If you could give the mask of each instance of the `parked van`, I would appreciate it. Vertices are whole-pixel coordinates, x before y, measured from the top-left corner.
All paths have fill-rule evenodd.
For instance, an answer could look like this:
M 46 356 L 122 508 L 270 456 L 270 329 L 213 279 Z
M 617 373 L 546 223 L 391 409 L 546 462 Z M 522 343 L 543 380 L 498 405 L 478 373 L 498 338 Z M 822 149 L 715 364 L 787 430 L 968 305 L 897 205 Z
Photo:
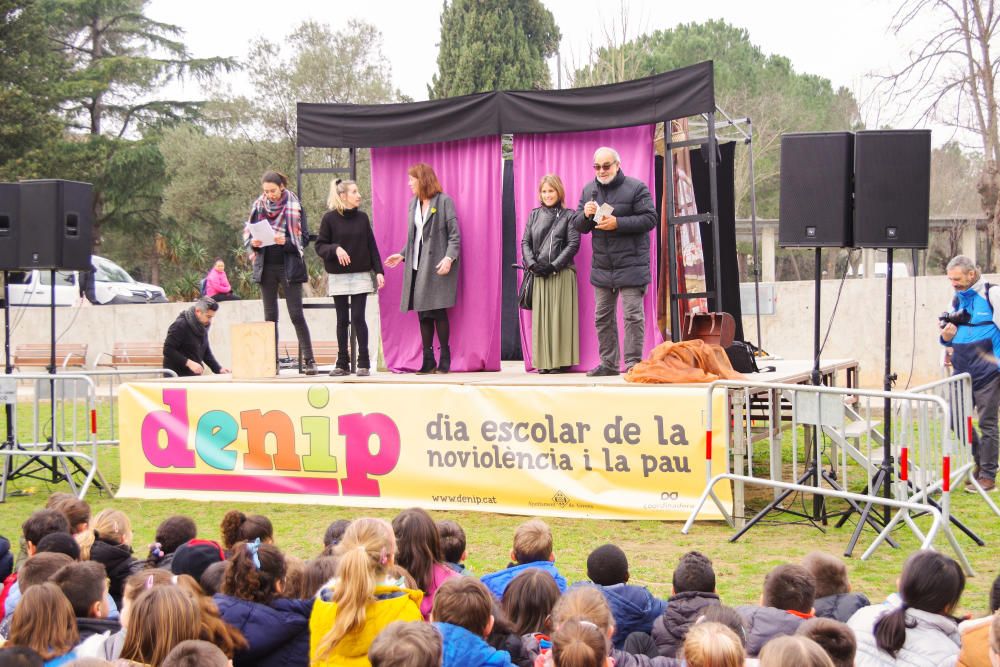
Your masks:
M 94 291 L 97 305 L 117 304 L 160 303 L 167 302 L 164 290 L 159 286 L 137 282 L 122 268 L 108 259 L 98 256 L 92 256 Z M 43 269 L 36 269 L 28 271 L 12 271 L 8 273 L 9 284 L 8 291 L 11 305 L 50 306 L 52 292 L 51 271 Z M 80 277 L 78 271 L 55 271 L 55 306 L 71 306 L 77 303 L 80 297 Z

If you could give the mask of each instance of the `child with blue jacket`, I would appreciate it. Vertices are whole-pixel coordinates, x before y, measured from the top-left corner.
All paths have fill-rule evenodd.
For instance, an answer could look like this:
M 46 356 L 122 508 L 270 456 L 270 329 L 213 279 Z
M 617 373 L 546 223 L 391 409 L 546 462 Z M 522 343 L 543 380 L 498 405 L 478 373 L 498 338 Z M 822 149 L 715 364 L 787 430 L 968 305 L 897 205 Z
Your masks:
M 490 646 L 485 639 L 491 632 L 494 622 L 491 594 L 483 583 L 471 577 L 454 577 L 444 582 L 437 591 L 430 618 L 443 638 L 443 656 L 442 667 L 507 667 L 513 665 L 508 651 L 499 651 Z
M 559 572 L 554 563 L 553 538 L 549 526 L 541 519 L 532 519 L 520 525 L 515 531 L 513 547 L 510 556 L 513 562 L 505 569 L 483 576 L 482 581 L 493 595 L 498 599 L 502 599 L 505 589 L 517 575 L 529 568 L 541 568 L 553 577 L 561 593 L 566 591 L 566 580 Z
M 604 544 L 591 552 L 587 560 L 587 575 L 591 582 L 600 587 L 608 603 L 615 621 L 615 632 L 612 638 L 613 647 L 620 649 L 624 647 L 625 639 L 633 632 L 650 633 L 654 622 L 664 612 L 666 605 L 664 601 L 655 597 L 644 587 L 627 584 L 630 575 L 627 557 L 621 548 L 612 544 Z

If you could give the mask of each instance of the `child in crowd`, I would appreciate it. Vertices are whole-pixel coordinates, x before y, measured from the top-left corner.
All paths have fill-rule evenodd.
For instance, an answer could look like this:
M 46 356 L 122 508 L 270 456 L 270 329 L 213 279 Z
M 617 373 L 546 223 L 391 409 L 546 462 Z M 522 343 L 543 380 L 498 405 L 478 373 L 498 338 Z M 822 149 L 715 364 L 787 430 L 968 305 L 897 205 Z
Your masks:
M 851 592 L 846 566 L 840 558 L 826 553 L 815 551 L 807 555 L 803 561 L 803 565 L 814 577 L 816 583 L 815 616 L 829 618 L 845 623 L 858 610 L 872 603 L 864 594 Z
M 169 570 L 176 575 L 187 574 L 197 581 L 200 581 L 202 576 L 211 565 L 225 561 L 225 554 L 219 544 L 213 540 L 193 539 L 178 547 L 176 551 Z
M 313 599 L 323 586 L 335 577 L 337 570 L 338 558 L 334 556 L 322 556 L 306 562 L 302 578 L 301 595 L 302 599 Z
M 51 576 L 49 580 L 58 586 L 72 606 L 80 642 L 76 648 L 77 655 L 95 657 L 100 656 L 107 638 L 121 629 L 118 621 L 107 618 L 108 610 L 106 601 L 108 590 L 108 583 L 104 567 L 99 563 L 92 561 L 72 562 L 64 566 Z
M 217 593 L 221 592 L 222 584 L 226 567 L 226 561 L 218 561 L 208 566 L 203 572 L 198 582 L 205 594 L 211 597 Z
M 66 555 L 76 561 L 80 560 L 80 548 L 78 542 L 71 535 L 64 533 L 51 533 L 41 539 L 38 543 L 36 553 L 61 553 Z
M 830 658 L 822 648 L 815 642 L 803 636 L 779 636 L 765 644 L 761 651 L 759 663 L 761 667 L 834 667 Z
M 988 602 L 990 614 L 982 618 L 966 620 L 960 623 L 959 628 L 962 646 L 958 661 L 958 667 L 972 667 L 976 665 L 989 665 L 989 633 L 992 622 L 1000 613 L 1000 576 L 999 574 L 993 582 L 989 596 Z
M 324 549 L 321 555 L 329 556 L 333 554 L 335 548 L 341 540 L 345 531 L 350 524 L 350 520 L 344 519 L 340 519 L 332 522 L 327 528 L 324 535 Z
M 178 586 L 162 585 L 141 592 L 128 612 L 128 626 L 121 652 L 121 658 L 130 664 L 139 666 L 160 667 L 167 656 L 178 644 L 185 640 L 198 639 L 201 631 L 201 621 L 198 603 L 190 592 Z
M 197 528 L 194 520 L 187 516 L 181 515 L 174 515 L 162 521 L 157 528 L 154 543 L 150 545 L 149 556 L 146 564 L 151 567 L 158 567 L 170 570 L 176 550 L 182 545 L 195 538 L 197 534 Z
M 12 615 L 10 635 L 7 643 L 12 646 L 24 646 L 32 649 L 44 658 L 46 667 L 53 667 L 67 663 L 77 657 L 73 649 L 79 639 L 72 606 L 56 584 L 46 582 L 30 587 L 26 592 Z
M 702 621 L 692 625 L 686 634 L 682 647 L 683 656 L 687 667 L 743 667 L 745 660 L 744 648 L 738 636 L 728 627 L 719 623 L 708 621 Z
M 28 558 L 32 556 L 37 552 L 37 546 L 41 539 L 50 533 L 59 532 L 69 534 L 69 524 L 64 515 L 57 511 L 50 509 L 42 509 L 34 512 L 22 523 L 22 534 Z M 3 599 L 3 618 L 12 613 L 21 596 L 20 586 L 18 582 L 19 573 L 15 572 L 5 579 L 2 595 Z
M 551 653 L 553 667 L 614 667 L 614 662 L 608 657 L 609 649 L 609 642 L 607 637 L 601 633 L 593 623 L 571 619 L 562 625 L 554 635 Z
M 368 665 L 367 654 L 373 640 L 392 621 L 421 621 L 420 605 L 423 595 L 420 591 L 404 589 L 395 581 L 387 580 L 387 568 L 394 563 L 396 545 L 392 527 L 382 519 L 363 518 L 352 521 L 336 551 L 339 561 L 337 578 L 320 591 L 310 618 L 310 653 L 312 665 Z
M 274 537 L 273 525 L 267 517 L 262 515 L 247 515 L 237 510 L 230 510 L 224 515 L 221 525 L 221 531 L 223 539 L 223 544 L 227 552 L 231 550 L 236 543 L 241 541 L 252 542 L 258 538 L 264 543 L 274 544 Z
M 56 572 L 64 566 L 73 562 L 71 558 L 64 554 L 56 553 L 36 553 L 24 562 L 18 573 L 19 596 L 17 602 L 20 603 L 21 596 L 31 588 L 46 582 Z M 0 638 L 9 638 L 13 614 L 6 615 L 0 625 Z
M 520 573 L 506 588 L 502 601 L 502 607 L 514 630 L 520 636 L 535 636 L 538 641 L 548 641 L 551 633 L 550 615 L 560 596 L 560 592 L 554 580 L 545 570 L 533 568 Z
M 853 632 L 845 623 L 828 618 L 817 618 L 806 620 L 798 629 L 796 634 L 809 638 L 819 644 L 831 659 L 835 667 L 854 667 L 857 643 Z
M 483 576 L 482 581 L 497 599 L 502 599 L 505 589 L 517 575 L 529 568 L 540 568 L 549 573 L 555 581 L 561 593 L 566 591 L 566 580 L 559 572 L 554 563 L 553 538 L 549 526 L 539 519 L 533 519 L 519 525 L 515 532 L 513 548 L 510 555 L 512 562 L 506 569 Z
M 613 614 L 616 628 L 612 643 L 617 648 L 622 648 L 628 635 L 634 632 L 650 633 L 654 622 L 664 613 L 666 603 L 654 597 L 645 587 L 628 585 L 629 575 L 629 565 L 626 555 L 622 549 L 612 544 L 605 544 L 591 552 L 587 560 L 587 575 L 591 582 L 601 587 Z
M 3 536 L 0 536 L 0 581 L 4 580 L 13 573 L 14 565 L 14 555 L 11 549 L 10 540 Z M 2 607 L 0 607 L 0 612 L 2 612 Z
M 442 636 L 430 623 L 397 621 L 388 625 L 373 641 L 368 653 L 368 657 L 372 667 L 439 667 L 442 663 Z
M 115 660 L 120 657 L 129 620 L 130 611 L 136 600 L 140 594 L 156 586 L 173 585 L 173 576 L 167 571 L 160 568 L 152 568 L 132 575 L 127 579 L 123 588 L 122 606 L 119 621 L 122 628 L 117 632 L 111 634 L 105 642 L 103 648 L 99 655 L 108 660 Z
M 67 519 L 69 525 L 70 533 L 75 536 L 85 532 L 89 527 L 91 516 L 91 508 L 87 502 L 71 495 L 64 497 L 60 494 L 57 498 L 55 494 L 49 500 L 46 507 L 62 513 Z
M 174 647 L 162 663 L 162 667 L 230 667 L 230 661 L 221 649 L 206 641 L 200 640 L 185 640 Z
M 424 594 L 420 609 L 425 619 L 429 617 L 437 589 L 449 578 L 457 576 L 456 572 L 444 564 L 437 526 L 427 512 L 420 508 L 412 508 L 399 513 L 391 522 L 397 545 L 396 562 L 412 575 L 418 587 Z
M 721 624 L 730 629 L 738 638 L 745 653 L 747 641 L 746 631 L 742 617 L 733 608 L 722 605 L 712 605 L 705 608 L 704 612 L 697 621 L 697 623 L 708 622 L 712 622 Z
M 296 599 L 308 599 L 312 596 L 306 596 L 302 595 L 304 571 L 305 569 L 305 563 L 302 559 L 295 556 L 286 554 L 284 557 L 286 569 L 284 588 L 281 594 L 282 597 Z
M 509 652 L 495 650 L 485 640 L 492 630 L 494 622 L 492 611 L 493 598 L 483 583 L 471 577 L 455 577 L 441 584 L 432 611 L 432 621 L 443 637 L 443 656 L 442 667 L 462 667 L 493 666 L 502 667 L 512 665 Z
M 441 544 L 442 554 L 445 564 L 459 574 L 469 574 L 464 562 L 467 556 L 467 544 L 465 532 L 457 522 L 449 520 L 436 522 Z
M 663 613 L 654 621 L 651 633 L 652 637 L 661 656 L 672 657 L 676 656 L 683 643 L 687 631 L 697 618 L 703 614 L 707 607 L 720 605 L 720 599 L 716 592 L 716 577 L 711 560 L 699 552 L 691 551 L 682 555 L 674 571 L 672 580 L 673 594 L 668 600 Z
M 792 564 L 777 566 L 766 575 L 761 600 L 761 606 L 742 606 L 737 609 L 744 621 L 747 634 L 747 653 L 749 657 L 757 657 L 762 647 L 774 637 L 785 635 L 793 635 L 804 620 L 814 617 L 813 604 L 815 597 L 815 581 L 811 573 L 801 566 Z
M 265 667 L 281 665 L 305 665 L 309 658 L 309 622 L 313 601 L 279 597 L 284 589 L 287 571 L 285 557 L 278 548 L 257 539 L 252 542 L 237 542 L 227 563 L 221 594 L 217 594 L 214 598 L 223 620 L 241 632 L 248 642 L 248 647 L 235 653 L 234 667 Z
M 221 616 L 219 609 L 213 597 L 206 595 L 198 583 L 188 575 L 175 575 L 172 580 L 177 586 L 189 592 L 198 603 L 201 629 L 199 639 L 207 641 L 220 648 L 227 657 L 231 659 L 240 651 L 247 649 L 248 645 L 247 640 L 239 630 L 225 621 Z
M 942 664 L 957 659 L 961 643 L 957 620 L 951 617 L 957 607 L 965 584 L 965 575 L 958 563 L 944 554 L 923 549 L 911 555 L 904 564 L 899 583 L 899 594 L 904 603 L 899 606 L 873 605 L 859 610 L 848 622 L 857 639 L 856 665 L 863 667 L 890 664 Z
M 44 667 L 45 661 L 37 652 L 27 647 L 15 646 L 4 646 L 0 643 L 0 667 Z
M 130 520 L 125 513 L 114 509 L 105 509 L 98 513 L 93 522 L 93 531 L 94 541 L 90 547 L 90 559 L 104 565 L 110 582 L 109 589 L 110 595 L 116 607 L 120 608 L 125 579 L 142 569 L 144 564 L 133 557 L 132 544 L 133 534 Z

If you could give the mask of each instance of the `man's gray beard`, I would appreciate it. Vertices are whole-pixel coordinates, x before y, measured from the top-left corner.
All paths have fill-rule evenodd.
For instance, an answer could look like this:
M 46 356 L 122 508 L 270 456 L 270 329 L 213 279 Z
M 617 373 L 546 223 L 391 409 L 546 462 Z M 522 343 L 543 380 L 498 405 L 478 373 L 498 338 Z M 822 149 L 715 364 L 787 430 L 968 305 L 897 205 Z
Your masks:
M 600 184 L 606 185 L 610 183 L 614 179 L 617 174 L 605 177 L 597 176 L 596 178 Z

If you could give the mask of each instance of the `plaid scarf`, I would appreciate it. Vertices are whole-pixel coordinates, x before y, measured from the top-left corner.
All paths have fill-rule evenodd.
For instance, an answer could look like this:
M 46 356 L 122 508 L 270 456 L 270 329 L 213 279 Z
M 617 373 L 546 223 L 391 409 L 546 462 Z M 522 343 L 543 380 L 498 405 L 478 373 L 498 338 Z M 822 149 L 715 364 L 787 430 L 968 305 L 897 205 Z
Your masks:
M 274 232 L 283 234 L 297 249 L 301 255 L 303 251 L 301 245 L 301 205 L 299 199 L 292 191 L 285 189 L 282 196 L 277 202 L 273 202 L 262 193 L 254 203 L 243 233 L 244 242 L 249 245 L 250 239 L 249 224 L 267 220 Z

